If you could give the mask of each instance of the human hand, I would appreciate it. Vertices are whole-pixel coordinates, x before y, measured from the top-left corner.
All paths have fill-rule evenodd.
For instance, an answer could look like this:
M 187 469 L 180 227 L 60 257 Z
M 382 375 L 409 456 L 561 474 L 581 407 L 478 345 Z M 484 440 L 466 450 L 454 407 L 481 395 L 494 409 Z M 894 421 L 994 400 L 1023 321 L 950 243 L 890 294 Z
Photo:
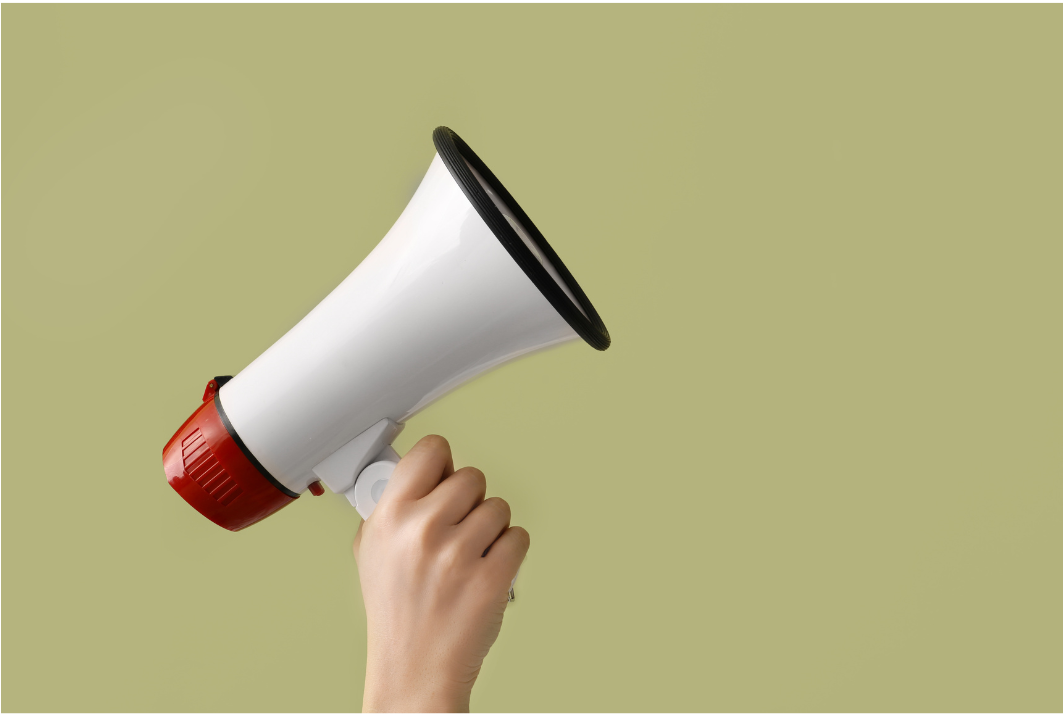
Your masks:
M 486 483 L 483 473 L 471 466 L 455 471 L 448 442 L 439 436 L 428 436 L 420 440 L 398 464 L 383 495 L 369 519 L 361 524 L 352 546 L 358 566 L 367 619 L 367 661 L 363 711 L 468 711 L 471 691 L 485 657 L 499 633 L 511 583 L 529 548 L 529 534 L 521 527 L 510 527 L 510 507 L 501 497 L 485 499 Z

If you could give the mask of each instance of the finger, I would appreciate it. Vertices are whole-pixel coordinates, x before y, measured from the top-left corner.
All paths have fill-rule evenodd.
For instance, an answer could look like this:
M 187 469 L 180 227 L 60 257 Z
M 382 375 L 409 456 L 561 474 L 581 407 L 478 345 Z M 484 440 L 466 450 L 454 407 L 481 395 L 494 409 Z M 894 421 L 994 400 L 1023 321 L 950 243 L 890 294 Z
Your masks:
M 482 555 L 509 525 L 511 514 L 510 507 L 506 501 L 498 497 L 491 497 L 483 502 L 470 512 L 458 526 L 459 538 L 468 544 Z
M 497 577 L 500 584 L 504 584 L 507 590 L 517 573 L 528 552 L 530 545 L 530 536 L 526 530 L 518 526 L 514 526 L 506 529 L 490 547 L 484 559 L 489 571 Z
M 388 484 L 383 500 L 417 500 L 430 493 L 441 480 L 453 473 L 453 463 L 449 443 L 443 438 L 437 435 L 428 435 L 420 440 L 399 462 Z
M 481 471 L 473 467 L 465 467 L 456 471 L 440 483 L 424 500 L 435 519 L 448 526 L 457 525 L 475 508 L 483 502 L 486 491 L 486 479 Z

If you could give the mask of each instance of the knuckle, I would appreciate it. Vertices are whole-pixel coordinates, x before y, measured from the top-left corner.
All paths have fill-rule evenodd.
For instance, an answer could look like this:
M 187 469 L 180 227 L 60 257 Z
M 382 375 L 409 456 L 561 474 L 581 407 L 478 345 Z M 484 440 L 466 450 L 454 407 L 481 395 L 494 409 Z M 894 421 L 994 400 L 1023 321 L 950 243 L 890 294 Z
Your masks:
M 519 526 L 516 526 L 509 528 L 514 534 L 519 545 L 526 551 L 530 546 L 530 535 L 527 530 Z
M 450 543 L 440 547 L 437 558 L 439 567 L 446 572 L 452 571 L 458 568 L 462 560 L 462 555 L 461 551 L 456 544 Z
M 365 525 L 371 520 L 374 529 L 387 531 L 395 528 L 398 517 L 396 513 L 397 507 L 389 500 L 382 500 L 373 510 Z
M 449 442 L 442 436 L 434 434 L 423 436 L 417 445 L 433 452 L 450 452 L 450 447 Z
M 508 521 L 511 516 L 511 507 L 505 500 L 499 497 L 492 497 L 485 500 L 484 504 L 489 505 L 491 509 L 495 510 L 499 515 L 503 517 Z
M 450 505 L 454 502 L 454 495 L 446 495 L 446 499 L 432 504 L 422 513 L 423 528 L 432 535 L 437 535 L 439 531 L 446 528 L 449 524 L 448 510 Z
M 470 488 L 482 491 L 486 489 L 486 478 L 483 472 L 476 468 L 472 467 L 465 467 L 454 473 Z
M 425 559 L 431 555 L 436 546 L 437 540 L 434 531 L 429 523 L 425 521 L 421 521 L 414 525 L 410 535 L 410 548 L 416 556 L 419 562 Z

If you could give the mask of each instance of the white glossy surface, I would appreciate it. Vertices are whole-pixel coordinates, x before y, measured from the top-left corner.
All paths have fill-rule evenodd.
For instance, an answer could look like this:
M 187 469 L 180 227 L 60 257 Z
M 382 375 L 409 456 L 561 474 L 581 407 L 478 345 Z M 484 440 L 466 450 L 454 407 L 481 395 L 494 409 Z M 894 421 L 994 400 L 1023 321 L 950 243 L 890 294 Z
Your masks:
M 360 472 L 386 447 L 400 434 L 404 426 L 386 418 L 381 420 L 331 454 L 313 468 L 313 473 L 334 493 L 344 493 L 353 486 Z
M 477 181 L 507 222 L 534 256 L 577 309 L 586 316 L 586 312 L 579 303 L 568 285 L 528 231 L 518 217 L 494 190 L 473 165 L 466 160 L 466 165 Z
M 400 424 L 436 399 L 483 372 L 538 349 L 577 339 L 576 333 L 533 285 L 479 216 L 437 155 L 413 198 L 390 231 L 358 267 L 308 315 L 221 389 L 221 401 L 234 428 L 267 470 L 290 489 L 300 493 L 316 478 L 312 469 L 355 437 L 384 418 Z
M 398 460 L 397 455 L 393 458 L 374 462 L 366 467 L 360 474 L 354 487 L 346 493 L 347 498 L 356 509 L 363 519 L 368 519 L 380 500 L 393 472 L 397 466 Z

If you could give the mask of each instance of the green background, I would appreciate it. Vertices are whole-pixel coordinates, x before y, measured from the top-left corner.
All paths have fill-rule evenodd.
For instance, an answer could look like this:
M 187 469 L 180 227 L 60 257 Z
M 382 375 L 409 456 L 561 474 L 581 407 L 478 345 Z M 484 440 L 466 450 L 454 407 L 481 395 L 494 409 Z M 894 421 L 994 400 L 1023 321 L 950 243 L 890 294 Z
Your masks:
M 196 515 L 164 482 L 161 446 L 198 403 L 208 377 L 239 371 L 297 321 L 359 263 L 396 219 L 432 158 L 431 129 L 447 123 L 476 149 L 533 217 L 591 296 L 615 338 L 606 354 L 575 343 L 503 368 L 466 386 L 410 421 L 398 449 L 431 431 L 449 437 L 459 463 L 479 465 L 533 538 L 514 604 L 472 696 L 474 710 L 1063 710 L 1063 335 L 1063 92 L 1063 7 L 853 6 L 3 6 L 3 710 L 354 710 L 361 705 L 365 623 L 350 544 L 359 519 L 340 497 L 304 498 L 264 523 L 232 535 Z

